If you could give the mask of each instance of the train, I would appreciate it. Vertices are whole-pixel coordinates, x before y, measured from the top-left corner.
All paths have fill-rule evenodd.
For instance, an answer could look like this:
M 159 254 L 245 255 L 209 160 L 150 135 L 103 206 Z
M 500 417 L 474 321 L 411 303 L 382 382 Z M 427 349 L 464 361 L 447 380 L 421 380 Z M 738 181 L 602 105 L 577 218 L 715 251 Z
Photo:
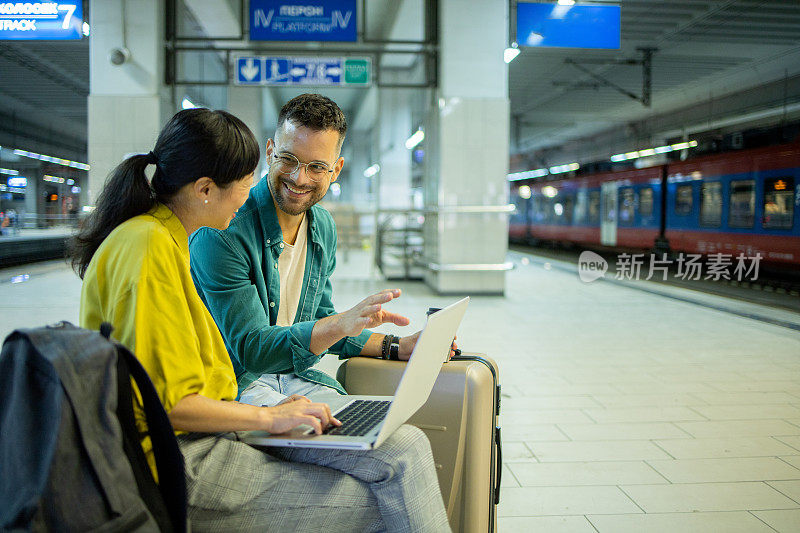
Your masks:
M 574 176 L 529 179 L 510 182 L 510 198 L 516 209 L 509 219 L 509 240 L 513 243 L 555 242 L 601 249 L 657 251 L 705 255 L 720 254 L 755 256 L 759 253 L 764 264 L 791 270 L 800 264 L 800 138 L 793 143 L 690 158 L 654 166 Z

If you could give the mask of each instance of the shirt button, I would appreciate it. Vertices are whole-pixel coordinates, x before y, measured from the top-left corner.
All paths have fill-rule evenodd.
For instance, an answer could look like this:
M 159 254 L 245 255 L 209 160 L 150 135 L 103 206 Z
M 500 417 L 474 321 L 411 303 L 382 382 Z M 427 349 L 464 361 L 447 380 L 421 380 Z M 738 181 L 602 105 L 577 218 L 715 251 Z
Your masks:
M 284 248 L 284 244 L 282 241 L 280 244 L 280 248 Z
M 278 263 L 276 263 L 278 262 L 274 263 L 274 267 L 277 268 L 278 268 Z
M 273 308 L 275 307 L 275 303 L 274 302 L 270 302 L 269 305 L 272 309 Z
M 267 244 L 270 244 L 271 242 L 271 240 L 269 239 L 266 240 Z

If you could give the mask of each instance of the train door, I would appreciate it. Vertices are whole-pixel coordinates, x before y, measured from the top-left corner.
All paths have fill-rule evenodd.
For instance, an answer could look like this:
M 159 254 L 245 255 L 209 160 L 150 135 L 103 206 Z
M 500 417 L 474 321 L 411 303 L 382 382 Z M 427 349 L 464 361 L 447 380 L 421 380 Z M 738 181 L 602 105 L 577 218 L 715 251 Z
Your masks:
M 608 246 L 616 246 L 617 240 L 617 192 L 618 184 L 614 182 L 601 183 L 601 208 L 602 212 L 601 221 L 601 244 Z

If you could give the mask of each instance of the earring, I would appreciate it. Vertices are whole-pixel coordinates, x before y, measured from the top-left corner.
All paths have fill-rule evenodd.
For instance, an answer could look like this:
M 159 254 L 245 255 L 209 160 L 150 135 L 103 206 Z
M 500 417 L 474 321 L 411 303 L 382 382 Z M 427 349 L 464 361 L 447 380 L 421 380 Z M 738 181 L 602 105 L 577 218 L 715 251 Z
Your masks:
M 209 203 L 208 199 L 205 199 L 204 202 L 204 204 L 208 204 Z

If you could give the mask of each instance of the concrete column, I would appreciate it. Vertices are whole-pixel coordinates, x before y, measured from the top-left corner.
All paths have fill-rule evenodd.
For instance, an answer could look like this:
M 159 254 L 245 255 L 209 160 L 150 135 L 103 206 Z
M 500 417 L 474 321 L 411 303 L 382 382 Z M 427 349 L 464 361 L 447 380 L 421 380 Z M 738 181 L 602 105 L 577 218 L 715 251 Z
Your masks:
M 410 91 L 406 89 L 379 89 L 378 94 L 379 119 L 377 123 L 379 139 L 379 162 L 381 169 L 376 181 L 378 188 L 376 198 L 379 209 L 405 209 L 411 207 L 411 155 L 404 143 L 416 128 L 411 122 Z M 383 76 L 387 82 L 392 74 Z
M 43 175 L 42 170 L 38 167 L 35 169 L 31 168 L 24 171 L 24 174 L 28 179 L 26 190 L 24 205 L 24 210 L 26 215 L 34 216 L 40 213 L 39 206 L 40 185 Z M 33 219 L 31 219 L 31 223 L 33 224 Z
M 504 0 L 439 0 L 440 29 L 439 88 L 437 101 L 432 103 L 426 124 L 427 161 L 424 188 L 426 209 L 425 256 L 431 268 L 426 277 L 427 283 L 439 293 L 502 294 L 505 288 L 505 272 L 501 269 L 506 260 L 508 216 L 490 210 L 508 203 L 506 181 L 509 147 L 509 127 L 508 70 L 503 58 L 503 51 L 508 44 L 508 3 Z M 478 207 L 472 212 L 464 212 L 467 206 Z
M 343 149 L 343 155 L 345 159 L 345 165 L 342 175 L 347 170 L 346 182 L 339 177 L 342 187 L 341 201 L 351 204 L 361 209 L 369 209 L 375 206 L 372 200 L 374 196 L 373 189 L 376 177 L 368 178 L 364 176 L 364 171 L 379 160 L 373 160 L 371 151 L 372 145 L 372 134 L 370 130 L 364 131 L 355 130 L 347 134 Z
M 164 55 L 164 0 L 90 0 L 90 94 L 88 100 L 88 154 L 91 167 L 88 182 L 88 203 L 94 202 L 111 170 L 128 154 L 151 151 L 163 122 L 175 111 L 163 103 Z M 108 56 L 116 49 L 128 49 L 129 55 L 122 65 L 113 65 Z
M 256 182 L 260 179 L 261 173 L 265 166 L 265 156 L 266 138 L 262 120 L 263 116 L 262 109 L 262 92 L 265 90 L 257 87 L 247 87 L 229 86 L 227 92 L 228 96 L 227 109 L 230 113 L 234 115 L 243 121 L 253 133 L 259 144 L 261 156 L 258 167 L 256 169 L 254 178 Z

